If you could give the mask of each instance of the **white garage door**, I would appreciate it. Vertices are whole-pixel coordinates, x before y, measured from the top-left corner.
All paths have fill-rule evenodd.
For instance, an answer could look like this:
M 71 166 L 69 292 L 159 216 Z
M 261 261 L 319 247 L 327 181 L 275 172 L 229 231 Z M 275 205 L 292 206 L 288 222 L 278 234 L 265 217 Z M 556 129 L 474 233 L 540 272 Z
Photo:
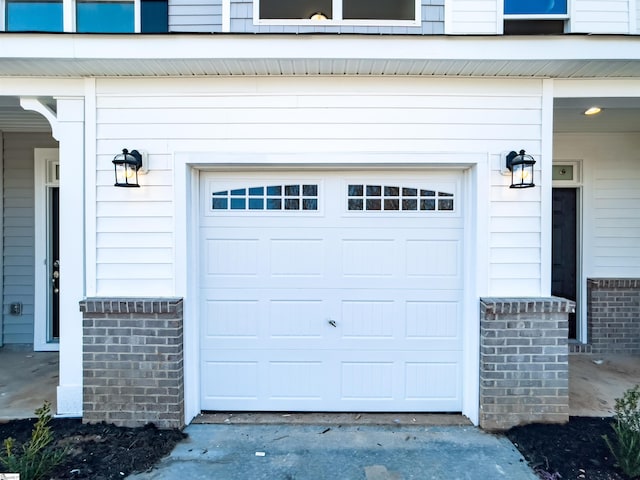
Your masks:
M 201 349 L 201 409 L 206 410 L 318 411 L 460 411 L 462 407 L 461 389 L 462 327 L 462 253 L 463 221 L 460 172 L 358 172 L 248 173 L 209 172 L 201 174 L 199 265 Z

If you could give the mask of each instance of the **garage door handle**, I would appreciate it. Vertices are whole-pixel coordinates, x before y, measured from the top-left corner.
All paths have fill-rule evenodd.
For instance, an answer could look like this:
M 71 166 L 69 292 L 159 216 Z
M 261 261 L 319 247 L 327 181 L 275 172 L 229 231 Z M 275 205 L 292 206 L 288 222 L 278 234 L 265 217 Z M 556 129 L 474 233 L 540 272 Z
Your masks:
M 333 320 L 328 320 L 328 323 L 332 326 L 336 328 L 337 328 L 336 322 Z

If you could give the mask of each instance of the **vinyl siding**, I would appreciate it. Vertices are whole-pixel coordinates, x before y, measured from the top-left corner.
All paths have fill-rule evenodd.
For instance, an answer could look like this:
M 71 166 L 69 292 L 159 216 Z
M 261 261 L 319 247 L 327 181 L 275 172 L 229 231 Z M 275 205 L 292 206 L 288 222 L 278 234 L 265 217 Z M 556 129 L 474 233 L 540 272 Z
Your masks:
M 312 26 L 254 25 L 253 12 L 253 0 L 231 0 L 230 28 L 232 33 L 350 33 L 373 34 L 444 34 L 444 0 L 422 0 L 421 19 L 421 27 L 405 27 L 345 26 L 334 26 L 330 27 Z M 213 33 L 222 31 L 222 0 L 169 0 L 169 30 L 173 32 L 209 32 Z
M 3 252 L 4 272 L 3 323 L 3 340 L 5 344 L 33 344 L 34 298 L 34 167 L 33 148 L 56 147 L 58 143 L 48 134 L 4 133 L 3 209 L 3 236 L 4 248 Z M 14 302 L 23 303 L 23 313 L 19 316 L 9 315 L 9 305 Z
M 473 35 L 480 34 L 498 34 L 498 19 L 502 14 L 501 9 L 497 0 L 448 0 L 449 4 L 448 9 L 450 13 L 450 17 L 447 21 L 447 34 L 454 34 Z
M 585 264 L 585 277 L 640 278 L 640 176 L 637 153 L 640 146 L 640 137 L 636 134 L 559 134 L 555 141 L 555 160 L 567 159 L 582 160 L 584 172 L 583 190 L 584 232 L 583 256 Z
M 326 78 L 220 78 L 212 79 L 150 80 L 97 80 L 97 188 L 96 275 L 97 295 L 169 295 L 173 293 L 173 195 L 183 195 L 173 190 L 172 156 L 174 152 L 212 152 L 264 154 L 272 153 L 327 152 L 327 161 L 331 161 L 331 152 L 474 152 L 484 159 L 490 154 L 492 168 L 490 210 L 491 244 L 491 295 L 541 295 L 541 253 L 540 188 L 517 191 L 507 188 L 507 178 L 498 173 L 501 152 L 519 147 L 539 158 L 541 147 L 541 80 L 392 79 Z M 141 181 L 141 189 L 114 189 L 111 159 L 124 146 L 148 151 L 150 171 Z
M 634 32 L 630 32 L 630 17 L 631 13 L 629 0 L 573 0 L 572 13 L 570 21 L 570 29 L 572 33 L 591 33 L 614 34 L 628 34 Z
M 222 0 L 169 0 L 168 4 L 169 28 L 169 32 L 209 32 L 207 33 L 221 32 L 222 28 Z

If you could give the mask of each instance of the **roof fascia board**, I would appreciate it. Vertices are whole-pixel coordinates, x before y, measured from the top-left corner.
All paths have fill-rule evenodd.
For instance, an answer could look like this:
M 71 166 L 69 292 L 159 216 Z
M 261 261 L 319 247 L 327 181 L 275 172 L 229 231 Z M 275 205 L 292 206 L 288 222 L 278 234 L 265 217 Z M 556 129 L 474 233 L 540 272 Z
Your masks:
M 388 59 L 411 60 L 512 60 L 516 61 L 545 60 L 640 60 L 640 36 L 606 35 L 520 36 L 382 36 L 352 35 L 192 35 L 137 35 L 21 34 L 3 33 L 0 37 L 0 58 L 29 58 L 82 60 L 87 59 L 251 59 L 359 59 L 384 60 Z
M 22 77 L 0 77 L 0 92 L 4 95 L 37 97 L 52 96 L 56 97 L 79 96 L 84 95 L 85 89 L 85 83 L 84 79 L 77 78 L 44 78 Z

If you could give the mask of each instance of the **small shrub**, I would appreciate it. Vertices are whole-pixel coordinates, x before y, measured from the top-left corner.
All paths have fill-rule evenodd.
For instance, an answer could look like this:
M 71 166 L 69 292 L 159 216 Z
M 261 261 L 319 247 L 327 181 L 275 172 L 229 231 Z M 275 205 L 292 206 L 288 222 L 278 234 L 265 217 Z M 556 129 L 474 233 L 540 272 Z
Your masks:
M 17 445 L 14 439 L 10 437 L 4 440 L 4 452 L 0 452 L 0 465 L 8 472 L 20 474 L 21 480 L 40 480 L 59 464 L 67 453 L 66 449 L 59 449 L 52 446 L 53 437 L 49 424 L 51 419 L 49 402 L 45 402 L 43 406 L 35 410 L 38 419 L 33 428 L 30 440 L 21 446 Z
M 635 387 L 626 391 L 622 398 L 616 399 L 615 410 L 615 421 L 612 427 L 615 433 L 614 440 L 610 440 L 605 434 L 604 439 L 615 458 L 616 458 L 617 464 L 625 474 L 632 478 L 640 477 L 640 385 L 636 385 Z

